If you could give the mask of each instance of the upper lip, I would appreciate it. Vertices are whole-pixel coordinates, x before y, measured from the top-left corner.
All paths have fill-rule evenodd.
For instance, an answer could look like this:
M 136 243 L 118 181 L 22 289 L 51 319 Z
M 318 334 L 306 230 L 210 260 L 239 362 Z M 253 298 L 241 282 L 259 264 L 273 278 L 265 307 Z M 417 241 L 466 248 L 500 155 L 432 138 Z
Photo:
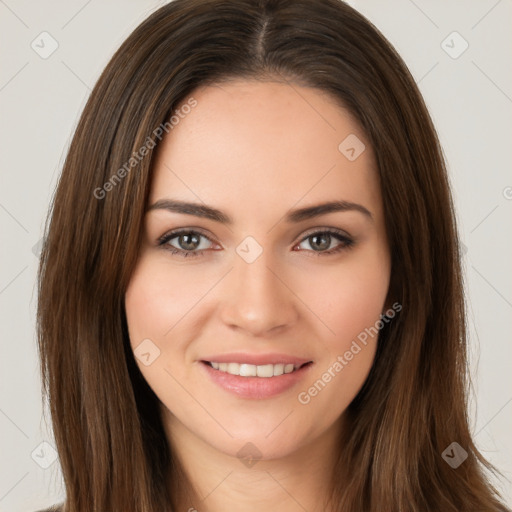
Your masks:
M 224 354 L 214 355 L 203 358 L 202 361 L 209 362 L 227 363 L 234 362 L 242 364 L 249 364 L 259 366 L 259 365 L 274 364 L 294 364 L 295 366 L 299 366 L 312 361 L 311 360 L 297 357 L 285 354 L 275 353 L 258 354 L 242 353 L 228 353 Z

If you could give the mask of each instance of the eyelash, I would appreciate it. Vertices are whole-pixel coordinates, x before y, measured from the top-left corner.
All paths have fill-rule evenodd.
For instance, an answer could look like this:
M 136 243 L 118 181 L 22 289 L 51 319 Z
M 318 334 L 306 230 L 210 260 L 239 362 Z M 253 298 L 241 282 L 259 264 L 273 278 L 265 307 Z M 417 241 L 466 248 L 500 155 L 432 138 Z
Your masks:
M 343 232 L 332 228 L 323 229 L 312 232 L 303 237 L 294 247 L 301 244 L 308 239 L 318 235 L 330 235 L 342 243 L 327 251 L 320 251 L 306 250 L 306 252 L 314 253 L 311 257 L 322 256 L 328 256 L 346 250 L 353 248 L 355 242 Z M 183 234 L 198 235 L 205 238 L 212 243 L 214 243 L 209 237 L 199 231 L 188 229 L 180 229 L 165 234 L 158 239 L 158 245 L 171 252 L 171 254 L 183 257 L 196 257 L 205 255 L 206 249 L 198 251 L 187 251 L 168 245 L 169 241 Z

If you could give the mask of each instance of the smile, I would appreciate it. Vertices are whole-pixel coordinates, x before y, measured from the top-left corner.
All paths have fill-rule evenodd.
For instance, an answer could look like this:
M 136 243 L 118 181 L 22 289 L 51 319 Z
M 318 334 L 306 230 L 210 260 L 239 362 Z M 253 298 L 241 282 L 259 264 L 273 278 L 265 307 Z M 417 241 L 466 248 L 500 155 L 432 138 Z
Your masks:
M 206 364 L 209 364 L 213 369 L 236 376 L 247 377 L 258 377 L 267 378 L 279 376 L 285 374 L 289 374 L 299 369 L 307 363 L 295 365 L 293 364 L 275 364 L 255 365 L 242 363 L 230 362 L 229 363 L 221 362 L 207 361 Z

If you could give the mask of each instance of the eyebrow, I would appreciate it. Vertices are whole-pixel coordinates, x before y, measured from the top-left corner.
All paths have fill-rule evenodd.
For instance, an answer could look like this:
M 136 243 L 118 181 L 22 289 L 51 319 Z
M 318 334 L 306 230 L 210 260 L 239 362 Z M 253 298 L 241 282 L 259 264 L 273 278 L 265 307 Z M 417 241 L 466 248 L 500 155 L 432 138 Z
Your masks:
M 312 206 L 291 210 L 285 214 L 284 220 L 289 223 L 297 223 L 322 215 L 335 212 L 340 212 L 355 211 L 360 213 L 370 220 L 374 220 L 372 214 L 367 208 L 359 204 L 343 200 L 327 202 Z M 228 225 L 232 225 L 233 221 L 231 217 L 225 213 L 213 207 L 197 203 L 167 199 L 161 199 L 148 207 L 146 211 L 159 210 L 165 210 L 176 213 L 193 215 L 198 217 L 205 218 Z

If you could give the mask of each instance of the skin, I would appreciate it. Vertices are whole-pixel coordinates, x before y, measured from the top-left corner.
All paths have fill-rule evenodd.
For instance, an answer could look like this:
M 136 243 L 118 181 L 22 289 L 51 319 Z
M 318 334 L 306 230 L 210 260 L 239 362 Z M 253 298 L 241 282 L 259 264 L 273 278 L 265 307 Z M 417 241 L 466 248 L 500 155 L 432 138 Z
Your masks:
M 233 218 L 230 225 L 192 215 L 160 209 L 148 209 L 140 256 L 126 293 L 125 304 L 131 342 L 134 352 L 143 340 L 150 339 L 152 354 L 160 353 L 148 367 L 136 359 L 142 374 L 160 400 L 166 431 L 173 451 L 178 455 L 196 494 L 179 496 L 179 510 L 218 511 L 304 511 L 327 510 L 325 500 L 344 412 L 362 386 L 374 360 L 377 335 L 306 404 L 299 403 L 298 394 L 308 390 L 367 327 L 374 326 L 385 309 L 390 276 L 390 260 L 379 181 L 373 151 L 355 119 L 329 96 L 318 90 L 285 83 L 238 80 L 198 89 L 192 95 L 198 103 L 162 141 L 155 159 L 149 206 L 165 198 L 210 205 Z M 314 361 L 303 379 L 291 389 L 268 399 L 246 399 L 233 395 L 209 380 L 200 361 L 210 354 L 283 352 Z M 366 207 L 372 218 L 356 210 L 332 212 L 294 223 L 283 219 L 290 210 L 343 199 Z M 195 250 L 203 255 L 183 257 L 168 250 L 170 245 L 185 250 L 178 236 L 159 246 L 159 238 L 177 228 L 195 228 L 206 236 Z M 340 252 L 324 255 L 309 235 L 329 228 L 341 230 L 355 242 L 350 248 L 332 236 L 328 249 L 343 246 Z M 337 147 L 349 134 L 355 134 L 367 148 L 352 162 Z M 249 264 L 235 250 L 248 235 L 255 239 L 264 252 Z M 250 441 L 262 456 L 251 468 L 236 453 Z

